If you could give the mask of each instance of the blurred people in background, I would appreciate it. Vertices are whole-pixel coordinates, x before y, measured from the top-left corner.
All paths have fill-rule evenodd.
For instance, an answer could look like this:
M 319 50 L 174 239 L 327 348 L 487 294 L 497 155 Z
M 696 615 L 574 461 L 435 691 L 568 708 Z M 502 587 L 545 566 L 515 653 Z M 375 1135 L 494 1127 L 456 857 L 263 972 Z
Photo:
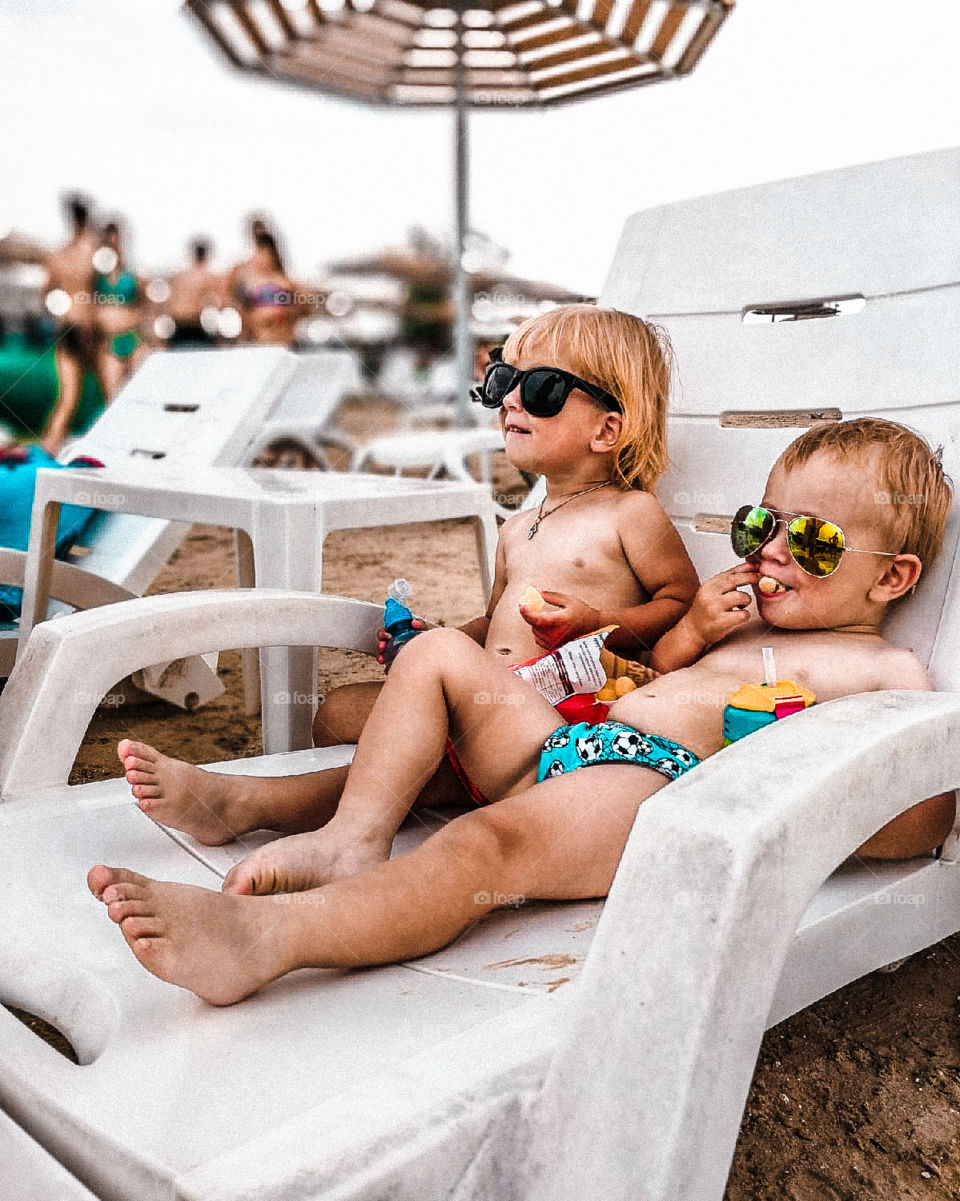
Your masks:
M 89 203 L 83 196 L 73 194 L 65 197 L 63 203 L 64 213 L 71 226 L 71 236 L 65 246 L 49 255 L 46 261 L 45 305 L 54 319 L 55 358 L 59 387 L 57 400 L 41 436 L 42 444 L 51 455 L 56 456 L 67 436 L 80 396 L 85 372 L 90 371 L 100 374 L 102 336 L 92 298 L 95 271 L 93 257 L 99 245 L 92 223 Z
M 125 265 L 122 235 L 117 221 L 111 221 L 103 226 L 99 246 L 94 255 L 95 276 L 93 293 L 95 318 L 102 334 L 100 346 L 100 374 L 106 401 L 110 403 L 119 389 L 139 364 L 146 352 L 140 330 L 142 315 L 142 290 L 140 282 Z
M 291 346 L 298 314 L 296 303 L 296 286 L 286 273 L 275 238 L 268 230 L 262 228 L 254 235 L 254 253 L 234 283 L 233 297 L 243 322 L 243 337 L 252 343 Z
M 475 344 L 474 351 L 474 380 L 479 383 L 483 382 L 486 368 L 490 361 L 490 353 L 493 349 L 502 345 L 506 338 L 496 339 L 482 336 Z
M 251 252 L 249 257 L 238 262 L 222 277 L 221 306 L 225 308 L 232 307 L 239 313 L 243 300 L 244 292 L 248 277 L 256 270 L 255 264 L 256 244 L 258 236 L 271 232 L 262 216 L 254 214 L 248 220 L 247 232 L 249 237 Z
M 165 307 L 167 313 L 174 323 L 174 329 L 168 341 L 170 347 L 200 347 L 213 345 L 215 341 L 216 321 L 223 282 L 220 276 L 212 271 L 209 265 L 210 244 L 206 239 L 197 238 L 190 245 L 191 265 L 172 276 L 169 282 L 170 293 Z

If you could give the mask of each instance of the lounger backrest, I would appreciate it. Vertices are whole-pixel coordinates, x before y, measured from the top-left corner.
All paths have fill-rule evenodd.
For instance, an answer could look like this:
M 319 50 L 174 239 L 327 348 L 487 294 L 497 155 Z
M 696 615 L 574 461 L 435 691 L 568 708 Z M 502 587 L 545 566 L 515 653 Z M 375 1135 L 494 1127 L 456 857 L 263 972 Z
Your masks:
M 143 463 L 145 471 L 154 463 L 173 468 L 238 464 L 255 431 L 261 426 L 296 370 L 297 357 L 282 348 L 242 348 L 226 350 L 176 351 L 150 355 L 91 429 L 70 450 L 70 456 L 90 455 L 115 468 L 131 460 Z M 84 568 L 135 592 L 141 592 L 150 584 L 186 532 L 181 524 L 122 514 L 106 514 L 93 524 L 86 540 L 90 551 L 76 560 Z M 96 507 L 95 489 L 90 503 Z
M 269 414 L 270 426 L 288 423 L 292 426 L 312 425 L 320 429 L 331 419 L 336 409 L 346 395 L 361 392 L 364 387 L 358 354 L 348 349 L 334 348 L 302 353 L 295 357 L 296 370 Z
M 960 324 L 960 150 L 949 150 L 839 170 L 689 201 L 635 215 L 627 222 L 600 304 L 643 315 L 668 329 L 678 361 L 670 431 L 671 464 L 658 495 L 679 527 L 702 578 L 733 564 L 724 525 L 739 505 L 761 498 L 768 469 L 782 448 L 816 419 L 879 415 L 910 425 L 943 449 L 944 467 L 960 481 L 960 342 L 953 334 Z M 960 689 L 960 615 L 958 547 L 960 516 L 955 505 L 942 553 L 913 596 L 892 612 L 885 631 L 892 641 L 911 647 L 929 667 L 938 688 Z

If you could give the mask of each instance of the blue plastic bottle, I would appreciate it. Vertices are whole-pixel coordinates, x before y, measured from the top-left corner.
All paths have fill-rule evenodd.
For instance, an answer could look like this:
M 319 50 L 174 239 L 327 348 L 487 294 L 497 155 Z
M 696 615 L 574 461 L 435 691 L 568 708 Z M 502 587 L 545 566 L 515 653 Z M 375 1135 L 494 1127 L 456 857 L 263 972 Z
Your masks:
M 384 610 L 384 628 L 391 637 L 384 650 L 384 661 L 385 671 L 389 671 L 390 666 L 403 645 L 422 631 L 413 625 L 413 615 L 406 603 L 413 590 L 408 581 L 400 577 L 393 582 L 386 598 Z

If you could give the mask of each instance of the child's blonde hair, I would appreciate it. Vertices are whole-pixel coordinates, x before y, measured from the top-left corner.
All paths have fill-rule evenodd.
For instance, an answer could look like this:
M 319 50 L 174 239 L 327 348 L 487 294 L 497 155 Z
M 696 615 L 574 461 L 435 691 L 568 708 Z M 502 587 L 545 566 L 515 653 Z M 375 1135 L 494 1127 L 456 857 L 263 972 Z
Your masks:
M 893 540 L 889 549 L 918 556 L 925 569 L 931 567 L 941 547 L 947 517 L 953 502 L 952 483 L 943 471 L 940 457 L 917 432 L 887 419 L 864 417 L 836 423 L 821 423 L 813 426 L 788 446 L 780 456 L 779 465 L 787 471 L 806 462 L 817 452 L 827 451 L 845 460 L 859 459 L 861 467 L 872 466 L 873 478 L 863 483 L 873 491 L 873 499 L 881 508 L 881 524 Z
M 614 482 L 622 487 L 652 491 L 668 465 L 666 427 L 672 359 L 672 350 L 666 332 L 632 315 L 587 304 L 572 304 L 553 309 L 524 323 L 507 340 L 502 351 L 506 361 L 515 361 L 529 345 L 548 367 L 559 354 L 577 375 L 611 393 L 621 404 L 623 411 L 622 431 L 615 449 Z

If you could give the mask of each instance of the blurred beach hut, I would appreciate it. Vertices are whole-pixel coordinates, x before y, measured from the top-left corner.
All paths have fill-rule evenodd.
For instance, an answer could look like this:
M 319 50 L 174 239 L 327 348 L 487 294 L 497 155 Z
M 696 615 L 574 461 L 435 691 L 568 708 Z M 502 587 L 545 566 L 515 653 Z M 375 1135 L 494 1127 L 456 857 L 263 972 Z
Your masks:
M 733 7 L 736 0 L 319 0 L 186 0 L 184 11 L 203 27 L 233 66 L 268 79 L 372 103 L 418 107 L 452 106 L 455 110 L 454 151 L 456 162 L 456 245 L 454 262 L 459 401 L 465 409 L 472 366 L 468 283 L 464 256 L 467 232 L 468 109 L 540 108 L 679 77 L 693 70 Z
M 384 308 L 393 306 L 402 319 L 405 334 L 413 327 L 435 330 L 439 353 L 448 350 L 449 335 L 458 314 L 450 292 L 456 276 L 454 249 L 420 237 L 411 243 L 337 261 L 327 265 L 335 286 L 356 293 L 358 279 L 375 288 L 379 280 L 384 288 L 379 301 Z M 471 234 L 476 247 L 466 251 L 465 261 L 471 335 L 480 341 L 505 337 L 518 322 L 552 305 L 590 299 L 562 285 L 521 277 L 506 269 L 507 252 Z
M 47 249 L 27 235 L 15 230 L 10 230 L 0 238 L 0 265 L 22 264 L 41 265 L 45 263 L 47 254 Z

